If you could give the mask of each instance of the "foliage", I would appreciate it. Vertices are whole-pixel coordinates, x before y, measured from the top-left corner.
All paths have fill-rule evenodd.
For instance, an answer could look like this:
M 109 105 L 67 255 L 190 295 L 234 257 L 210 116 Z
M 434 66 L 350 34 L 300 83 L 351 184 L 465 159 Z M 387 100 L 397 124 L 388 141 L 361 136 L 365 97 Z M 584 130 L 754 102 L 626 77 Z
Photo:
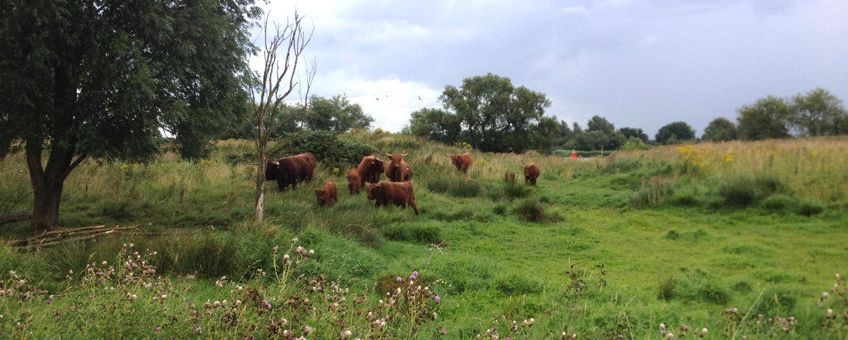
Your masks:
M 431 140 L 451 145 L 458 141 L 462 130 L 460 117 L 440 109 L 423 108 L 411 113 L 409 129 L 410 133 L 416 136 L 427 138 Z
M 841 101 L 824 89 L 818 88 L 807 92 L 806 95 L 800 94 L 793 97 L 791 106 L 794 112 L 791 123 L 800 134 L 804 136 L 819 136 L 848 134 L 848 112 L 843 106 Z
M 337 133 L 347 132 L 352 129 L 361 129 L 368 128 L 373 121 L 372 117 L 364 113 L 361 106 L 355 103 L 351 103 L 346 96 L 337 95 L 329 99 L 317 96 L 311 96 L 309 103 L 308 108 L 301 118 L 306 128 L 313 130 L 324 131 L 329 131 Z
M 51 228 L 57 226 L 59 204 L 64 180 L 80 162 L 89 157 L 109 159 L 145 159 L 157 152 L 161 129 L 174 134 L 184 156 L 195 158 L 203 152 L 206 139 L 225 121 L 225 117 L 244 103 L 245 95 L 239 77 L 246 68 L 245 59 L 250 50 L 249 35 L 250 21 L 261 12 L 250 0 L 223 2 L 208 0 L 179 5 L 168 1 L 154 1 L 124 6 L 113 3 L 53 2 L 35 3 L 16 1 L 1 9 L 0 40 L 0 76 L 8 86 L 0 86 L 0 136 L 11 135 L 26 142 L 29 168 L 35 190 L 33 213 L 33 224 Z M 41 166 L 44 153 L 49 154 L 47 166 Z
M 771 96 L 757 100 L 754 104 L 744 106 L 739 109 L 738 126 L 738 133 L 740 138 L 746 140 L 758 140 L 772 138 L 784 138 L 789 137 L 789 124 L 792 118 L 793 114 L 791 106 L 783 99 L 778 97 Z
M 705 129 L 702 139 L 708 141 L 728 141 L 737 139 L 737 130 L 734 123 L 724 118 L 717 118 L 712 121 L 709 124 Z
M 335 167 L 341 169 L 347 169 L 358 164 L 362 157 L 373 154 L 378 151 L 372 146 L 353 141 L 347 141 L 339 139 L 336 133 L 325 131 L 300 131 L 286 136 L 275 145 L 268 153 L 276 158 L 283 157 L 305 152 L 310 152 L 314 154 L 319 162 L 330 168 Z
M 676 144 L 685 141 L 695 139 L 695 131 L 690 125 L 684 122 L 679 121 L 677 122 L 673 122 L 661 127 L 655 137 L 656 144 Z
M 427 181 L 426 184 L 427 188 L 431 191 L 439 193 L 445 193 L 452 196 L 461 197 L 474 197 L 479 196 L 482 192 L 482 186 L 477 181 L 454 177 L 444 177 L 440 178 L 434 178 Z
M 618 131 L 628 142 L 632 138 L 636 138 L 647 144 L 648 142 L 648 134 L 644 133 L 642 129 L 638 128 L 622 127 Z
M 489 73 L 485 75 L 466 78 L 460 87 L 446 86 L 440 98 L 446 109 L 455 114 L 462 128 L 462 139 L 466 140 L 475 148 L 484 151 L 504 152 L 509 151 L 524 151 L 532 146 L 526 137 L 544 115 L 544 109 L 551 105 L 544 94 L 532 91 L 523 86 L 514 87 L 510 79 Z

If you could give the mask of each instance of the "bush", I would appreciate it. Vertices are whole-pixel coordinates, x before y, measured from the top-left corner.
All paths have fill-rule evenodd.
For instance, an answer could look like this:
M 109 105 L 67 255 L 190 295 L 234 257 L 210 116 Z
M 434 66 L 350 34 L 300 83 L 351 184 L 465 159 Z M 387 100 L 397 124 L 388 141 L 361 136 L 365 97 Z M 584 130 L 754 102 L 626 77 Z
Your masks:
M 820 213 L 824 210 L 824 206 L 820 203 L 815 201 L 809 201 L 805 200 L 800 203 L 797 209 L 798 214 L 805 216 L 811 216 L 816 215 Z
M 446 194 L 457 197 L 474 197 L 479 196 L 482 192 L 482 187 L 478 182 L 461 178 L 442 177 L 438 177 L 430 180 L 425 184 L 430 191 L 434 192 Z
M 675 296 L 675 290 L 677 286 L 677 280 L 672 277 L 667 278 L 660 283 L 658 290 L 658 299 L 667 301 L 673 299 Z
M 301 131 L 288 135 L 269 150 L 269 154 L 272 158 L 292 155 L 305 152 L 312 152 L 320 163 L 327 168 L 336 167 L 340 169 L 345 169 L 358 164 L 362 157 L 375 153 L 378 151 L 375 147 L 355 141 L 350 141 L 340 140 L 335 133 L 324 131 Z
M 533 197 L 521 201 L 515 209 L 515 214 L 519 216 L 523 219 L 527 221 L 534 222 L 544 222 L 553 220 L 553 218 L 545 213 L 544 208 L 542 204 L 537 198 Z
M 724 205 L 732 207 L 747 207 L 762 200 L 772 194 L 784 191 L 785 187 L 779 180 L 773 177 L 760 177 L 756 178 L 746 177 L 740 177 L 722 183 L 718 191 Z
M 440 235 L 441 231 L 439 227 L 433 226 L 427 226 L 409 225 L 405 226 L 393 225 L 387 228 L 383 231 L 383 235 L 389 240 L 406 241 L 412 242 L 433 244 L 438 243 L 442 240 Z
M 762 203 L 762 207 L 767 210 L 774 212 L 784 212 L 793 210 L 798 206 L 798 201 L 794 198 L 790 196 L 782 194 L 778 194 L 767 197 Z

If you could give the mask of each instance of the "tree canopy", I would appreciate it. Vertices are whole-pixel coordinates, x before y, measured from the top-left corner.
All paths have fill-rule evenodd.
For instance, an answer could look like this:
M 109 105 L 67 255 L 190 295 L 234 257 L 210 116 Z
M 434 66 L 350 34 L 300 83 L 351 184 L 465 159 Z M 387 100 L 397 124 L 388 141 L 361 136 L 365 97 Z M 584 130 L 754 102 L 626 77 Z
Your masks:
M 656 143 L 663 144 L 672 144 L 687 140 L 695 140 L 695 130 L 688 124 L 681 121 L 676 122 L 673 122 L 661 127 L 655 137 Z
M 251 50 L 249 39 L 250 21 L 262 12 L 251 0 L 146 1 L 108 2 L 10 0 L 9 4 L 0 7 L 0 113 L 0 135 L 23 140 L 34 194 L 33 223 L 49 228 L 58 224 L 58 209 L 64 180 L 78 164 L 90 157 L 110 159 L 143 159 L 157 152 L 162 130 L 173 133 L 186 156 L 192 156 L 229 113 L 246 102 L 240 79 L 246 68 L 246 56 Z
M 818 88 L 804 94 L 799 94 L 793 97 L 791 106 L 794 112 L 791 121 L 799 134 L 806 136 L 815 136 L 836 135 L 848 133 L 848 113 L 843 106 L 841 101 L 824 89 Z
M 703 140 L 712 141 L 728 141 L 737 139 L 737 129 L 734 123 L 727 119 L 719 117 L 711 121 L 705 129 L 702 138 Z
M 789 131 L 789 125 L 793 115 L 792 109 L 785 99 L 773 96 L 769 96 L 758 100 L 753 104 L 744 106 L 739 109 L 739 113 L 737 130 L 740 138 L 748 140 L 758 140 L 772 138 L 785 138 L 790 136 Z
M 523 151 L 531 147 L 527 140 L 527 136 L 535 127 L 544 114 L 544 109 L 550 106 L 550 102 L 544 94 L 532 91 L 523 86 L 515 87 L 509 78 L 490 74 L 466 78 L 460 87 L 446 86 L 440 98 L 446 110 L 457 116 L 462 128 L 461 136 L 473 146 L 484 151 L 502 152 Z

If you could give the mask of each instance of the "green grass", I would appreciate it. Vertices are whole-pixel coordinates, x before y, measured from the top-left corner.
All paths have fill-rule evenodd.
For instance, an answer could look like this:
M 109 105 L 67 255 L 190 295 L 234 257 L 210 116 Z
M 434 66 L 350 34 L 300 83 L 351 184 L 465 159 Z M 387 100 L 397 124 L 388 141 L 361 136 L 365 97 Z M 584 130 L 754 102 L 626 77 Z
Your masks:
M 451 167 L 446 154 L 458 150 L 397 135 L 357 133 L 341 137 L 376 146 L 381 152 L 405 150 L 415 173 L 415 191 L 421 215 L 396 207 L 376 209 L 362 194 L 353 197 L 340 190 L 339 203 L 325 209 L 317 206 L 312 188 L 332 178 L 343 187 L 344 178 L 320 167 L 315 181 L 281 194 L 269 181 L 265 224 L 252 224 L 252 170 L 248 160 L 238 163 L 250 149 L 232 140 L 221 144 L 210 160 L 188 164 L 167 153 L 148 165 L 86 162 L 69 180 L 63 199 L 62 223 L 68 226 L 153 223 L 148 229 L 163 236 L 128 235 L 36 253 L 17 253 L 0 246 L 0 269 L 25 273 L 57 297 L 55 305 L 25 304 L 33 313 L 64 311 L 85 297 L 63 292 L 65 273 L 73 269 L 77 280 L 87 263 L 115 258 L 124 242 L 159 251 L 154 263 L 167 278 L 195 274 L 199 281 L 176 281 L 183 298 L 201 302 L 226 297 L 231 287 L 217 288 L 213 281 L 222 275 L 278 291 L 277 281 L 255 277 L 258 269 L 272 274 L 271 247 L 289 245 L 293 236 L 318 255 L 297 269 L 305 280 L 320 276 L 340 283 L 367 302 L 332 321 L 320 317 L 311 322 L 327 337 L 338 337 L 340 323 L 354 328 L 355 334 L 363 335 L 367 326 L 352 320 L 375 304 L 394 277 L 416 271 L 441 297 L 437 320 L 426 321 L 415 337 L 429 338 L 445 329 L 449 338 L 471 338 L 496 328 L 501 338 L 558 338 L 564 330 L 584 338 L 659 338 L 658 324 L 710 329 L 711 337 L 730 336 L 734 330 L 750 338 L 844 338 L 848 331 L 822 328 L 828 306 L 841 313 L 844 308 L 836 298 L 817 304 L 822 292 L 833 288 L 835 273 L 848 273 L 848 230 L 845 197 L 834 192 L 825 196 L 804 192 L 790 176 L 763 167 L 744 175 L 699 167 L 698 159 L 688 161 L 666 160 L 649 151 L 642 157 L 576 161 L 551 156 L 478 154 L 468 181 Z M 12 210 L 25 208 L 28 186 L 20 153 L 0 162 L 1 197 L 23 199 Z M 532 160 L 543 170 L 537 187 L 503 184 L 502 174 Z M 125 337 L 150 336 L 155 323 L 140 312 L 123 313 L 118 328 Z M 112 329 L 96 322 L 90 328 L 70 328 L 70 334 L 96 338 Z M 798 326 L 787 336 L 771 317 L 797 317 Z M 34 232 L 22 223 L 2 227 L 6 239 Z M 14 301 L 0 297 L 0 315 L 21 311 Z M 86 308 L 88 319 L 58 321 L 74 325 L 108 315 Z M 51 324 L 40 335 L 59 331 L 46 316 L 30 320 L 33 325 Z M 751 311 L 744 324 L 724 312 L 735 307 L 744 315 Z M 246 318 L 266 330 L 268 320 L 250 313 Z M 407 338 L 409 329 L 399 325 L 389 335 Z M 235 336 L 249 332 L 220 330 L 208 336 Z M 10 335 L 14 324 L 0 319 L 0 331 Z M 842 177 L 820 177 L 838 188 Z M 120 296 L 106 295 L 98 302 L 106 304 Z M 165 335 L 189 336 L 183 329 Z M 530 317 L 536 321 L 531 328 L 522 325 Z

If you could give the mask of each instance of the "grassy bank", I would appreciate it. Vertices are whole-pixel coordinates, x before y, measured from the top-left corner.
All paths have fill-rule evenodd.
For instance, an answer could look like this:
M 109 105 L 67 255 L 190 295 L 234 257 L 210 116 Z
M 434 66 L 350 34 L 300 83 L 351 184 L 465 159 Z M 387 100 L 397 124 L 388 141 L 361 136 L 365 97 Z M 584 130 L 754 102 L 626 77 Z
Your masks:
M 22 275 L 49 293 L 23 302 L 18 298 L 0 297 L 0 333 L 27 336 L 16 328 L 19 321 L 35 338 L 58 330 L 54 326 L 121 317 L 124 336 L 191 336 L 198 324 L 206 337 L 227 337 L 245 334 L 267 336 L 279 319 L 317 329 L 312 336 L 335 337 L 350 329 L 354 337 L 428 337 L 445 333 L 454 339 L 480 336 L 558 337 L 564 332 L 586 338 L 657 338 L 661 322 L 679 336 L 681 323 L 695 336 L 695 329 L 709 328 L 709 337 L 845 338 L 845 296 L 834 290 L 835 273 L 846 273 L 848 221 L 848 140 L 843 138 L 672 146 L 575 161 L 556 156 L 476 153 L 469 180 L 454 171 L 447 156 L 454 148 L 390 134 L 352 133 L 341 138 L 373 146 L 382 152 L 408 152 L 421 216 L 396 208 L 376 210 L 365 198 L 340 191 L 340 202 L 329 208 L 317 207 L 312 189 L 328 178 L 344 184 L 344 169 L 320 166 L 314 182 L 284 193 L 269 189 L 266 224 L 252 224 L 251 143 L 243 141 L 220 141 L 210 158 L 193 164 L 166 153 L 149 164 L 85 162 L 68 180 L 63 198 L 62 223 L 68 227 L 101 224 L 145 224 L 144 235 L 130 235 L 24 254 L 1 247 L 0 269 Z M 316 276 L 350 289 L 347 301 L 368 301 L 349 305 L 333 319 L 316 312 L 294 320 L 295 308 L 267 312 L 256 306 L 237 311 L 244 322 L 232 327 L 219 322 L 228 309 L 200 321 L 191 319 L 187 299 L 197 305 L 227 298 L 231 303 L 233 286 L 251 286 L 278 301 L 306 297 Z M 173 291 L 166 303 L 153 298 L 157 290 L 111 282 L 117 293 L 98 293 L 83 280 L 87 264 L 116 263 L 125 243 L 159 252 L 148 260 Z M 413 270 L 441 300 L 426 299 L 427 320 L 406 312 L 393 316 L 384 333 L 375 333 L 370 323 L 354 322 L 379 306 L 379 300 L 399 274 L 405 283 Z M 29 187 L 22 155 L 15 153 L 0 163 L 1 210 L 15 211 L 27 208 Z M 289 247 L 293 238 L 317 254 L 296 269 L 296 281 L 282 292 L 271 252 L 274 246 Z M 501 183 L 506 169 L 521 174 L 521 163 L 536 162 L 542 171 L 537 188 Z M 70 307 L 92 296 L 100 305 L 117 307 L 89 311 L 69 320 Z M 163 308 L 180 315 L 172 325 L 154 333 L 165 321 L 142 316 Z M 24 223 L 0 227 L 6 240 L 32 233 Z M 70 331 L 83 337 L 99 337 L 111 329 L 104 324 Z M 229 283 L 219 288 L 214 282 L 227 275 Z M 145 297 L 128 303 L 127 293 Z M 327 311 L 332 302 L 315 307 Z M 831 297 L 819 301 L 825 290 Z M 837 317 L 827 317 L 829 307 Z

